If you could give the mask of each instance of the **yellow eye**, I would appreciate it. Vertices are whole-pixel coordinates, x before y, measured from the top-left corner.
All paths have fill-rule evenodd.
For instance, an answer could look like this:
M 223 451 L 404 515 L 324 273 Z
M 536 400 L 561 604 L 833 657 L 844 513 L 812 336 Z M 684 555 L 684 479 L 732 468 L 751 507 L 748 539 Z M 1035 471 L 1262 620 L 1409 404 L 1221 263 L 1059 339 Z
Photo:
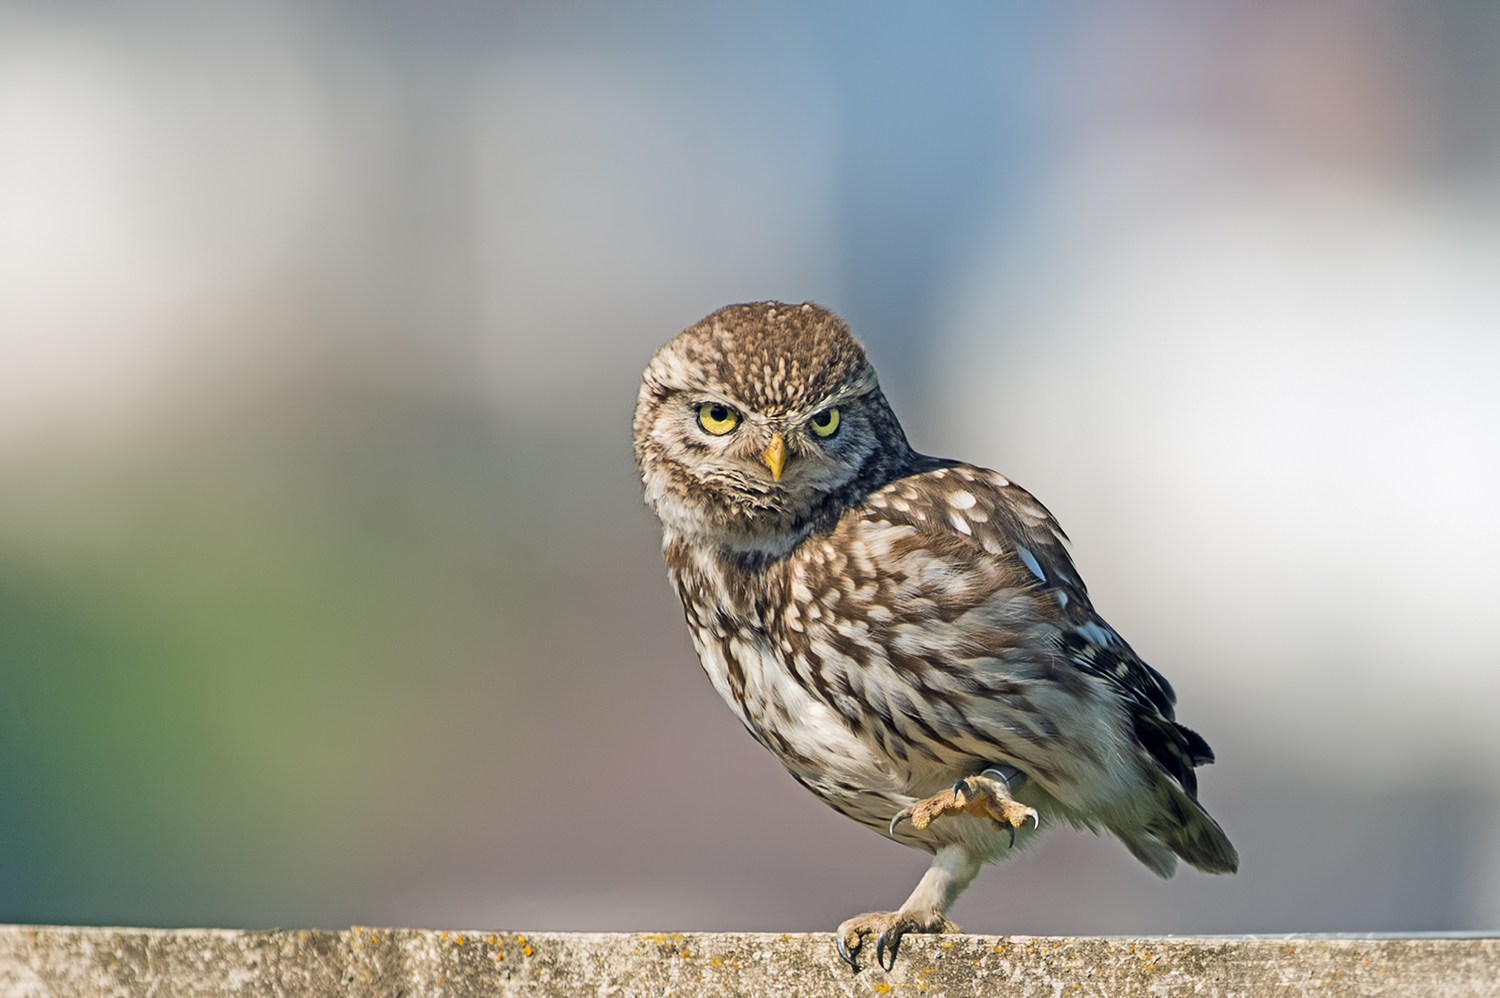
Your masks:
M 838 428 L 840 424 L 840 413 L 838 407 L 832 407 L 813 416 L 810 422 L 813 431 L 817 436 L 825 438 L 830 437 Z
M 737 427 L 741 419 L 740 414 L 728 406 L 718 403 L 703 403 L 698 410 L 698 420 L 701 427 L 708 433 L 718 436 L 725 435 Z

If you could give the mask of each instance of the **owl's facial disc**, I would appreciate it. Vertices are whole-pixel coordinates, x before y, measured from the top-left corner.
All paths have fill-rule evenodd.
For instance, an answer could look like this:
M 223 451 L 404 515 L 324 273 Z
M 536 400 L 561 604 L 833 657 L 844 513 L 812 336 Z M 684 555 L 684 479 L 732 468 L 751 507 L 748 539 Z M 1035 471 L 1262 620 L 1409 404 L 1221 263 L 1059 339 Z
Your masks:
M 651 410 L 642 469 L 648 500 L 665 523 L 679 533 L 738 550 L 774 551 L 796 542 L 829 507 L 829 497 L 850 484 L 879 444 L 867 417 L 866 385 L 856 381 L 836 393 L 788 411 L 760 411 L 713 383 L 688 383 Z

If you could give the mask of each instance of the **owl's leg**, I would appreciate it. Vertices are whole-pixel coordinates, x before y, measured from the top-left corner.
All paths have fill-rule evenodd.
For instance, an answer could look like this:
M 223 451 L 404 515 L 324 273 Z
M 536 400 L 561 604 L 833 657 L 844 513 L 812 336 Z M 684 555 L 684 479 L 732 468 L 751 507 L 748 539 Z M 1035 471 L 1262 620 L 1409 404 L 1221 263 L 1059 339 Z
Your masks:
M 846 920 L 837 928 L 835 942 L 839 954 L 857 973 L 859 969 L 857 955 L 864 945 L 866 936 L 876 935 L 876 962 L 887 971 L 893 968 L 900 940 L 905 933 L 954 933 L 962 930 L 945 917 L 945 912 L 976 876 L 982 864 L 981 858 L 966 847 L 951 844 L 938 850 L 931 865 L 911 895 L 898 911 L 869 913 Z
M 953 787 L 901 810 L 892 818 L 889 833 L 893 836 L 900 821 L 909 820 L 918 831 L 924 829 L 937 817 L 965 814 L 989 818 L 997 830 L 1008 829 L 1013 846 L 1016 829 L 1024 825 L 1028 818 L 1039 826 L 1038 811 L 1015 800 L 1010 793 L 1011 786 L 1019 786 L 1026 777 L 1012 767 L 1007 767 L 986 769 L 981 775 L 967 777 L 956 782 Z

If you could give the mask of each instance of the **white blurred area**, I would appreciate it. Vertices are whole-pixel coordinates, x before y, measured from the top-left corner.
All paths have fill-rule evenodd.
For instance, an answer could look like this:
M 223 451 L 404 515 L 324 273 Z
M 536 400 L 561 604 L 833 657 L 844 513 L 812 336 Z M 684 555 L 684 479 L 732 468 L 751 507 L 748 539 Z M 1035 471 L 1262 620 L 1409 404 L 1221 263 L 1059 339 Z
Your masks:
M 82 12 L 36 7 L 7 9 L 0 39 L 0 449 L 12 453 L 51 433 L 112 436 L 158 406 L 163 392 L 201 374 L 196 368 L 226 337 L 251 335 L 236 313 L 261 306 L 267 284 L 284 277 L 315 231 L 336 179 L 327 119 L 316 105 L 316 69 L 297 59 L 286 25 L 264 16 L 222 8 L 204 23 L 185 8 L 153 25 L 137 11 L 133 24 L 96 23 Z M 191 37 L 205 28 L 232 36 L 236 44 L 203 52 Z
M 1491 707 L 1500 697 L 1500 650 L 1493 627 L 1500 600 L 1500 408 L 1500 174 L 1441 161 L 1443 136 L 1431 134 L 1438 82 L 1422 60 L 1420 23 L 1346 5 L 1337 12 L 1284 8 L 1261 24 L 1222 25 L 1200 14 L 1196 32 L 1160 17 L 1084 44 L 1064 71 L 1086 78 L 1093 62 L 1130 64 L 1140 75 L 1121 89 L 1078 87 L 1053 124 L 1068 158 L 1038 193 L 1023 224 L 1004 227 L 954 296 L 933 399 L 959 453 L 984 455 L 1039 493 L 1069 529 L 1099 605 L 1183 690 L 1186 716 L 1267 765 L 1357 785 L 1475 783 L 1500 794 L 1500 732 Z M 1200 101 L 1162 100 L 1171 91 L 1199 93 Z
M 1500 526 L 1500 20 L 1480 5 L 1129 2 L 1110 8 L 608 5 L 0 4 L 0 921 L 262 925 L 416 924 L 533 929 L 825 929 L 857 911 L 898 905 L 925 864 L 814 802 L 739 729 L 694 662 L 630 465 L 629 418 L 641 366 L 670 335 L 728 301 L 814 299 L 839 310 L 864 338 L 918 448 L 1003 469 L 1059 515 L 1100 610 L 1179 689 L 1182 716 L 1219 750 L 1201 791 L 1245 856 L 1240 876 L 1156 881 L 1115 844 L 1065 832 L 979 880 L 956 913 L 975 932 L 1466 931 L 1500 926 L 1500 658 L 1495 641 Z

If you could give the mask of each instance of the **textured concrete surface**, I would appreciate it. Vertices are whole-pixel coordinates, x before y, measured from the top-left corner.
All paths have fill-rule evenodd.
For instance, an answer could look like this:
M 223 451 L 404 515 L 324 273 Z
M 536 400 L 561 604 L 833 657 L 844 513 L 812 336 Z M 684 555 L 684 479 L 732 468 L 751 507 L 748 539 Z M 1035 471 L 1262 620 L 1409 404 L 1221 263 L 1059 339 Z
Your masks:
M 157 930 L 0 926 L 0 995 L 169 998 L 176 996 L 344 995 L 413 998 L 417 996 L 806 996 L 884 995 L 1123 996 L 1419 996 L 1500 995 L 1500 939 L 1288 939 L 1078 938 L 959 936 L 908 939 L 891 974 L 872 968 L 855 975 L 835 957 L 827 934 L 694 933 L 690 934 L 531 934 L 354 928 L 347 931 L 246 932 L 211 930 Z

